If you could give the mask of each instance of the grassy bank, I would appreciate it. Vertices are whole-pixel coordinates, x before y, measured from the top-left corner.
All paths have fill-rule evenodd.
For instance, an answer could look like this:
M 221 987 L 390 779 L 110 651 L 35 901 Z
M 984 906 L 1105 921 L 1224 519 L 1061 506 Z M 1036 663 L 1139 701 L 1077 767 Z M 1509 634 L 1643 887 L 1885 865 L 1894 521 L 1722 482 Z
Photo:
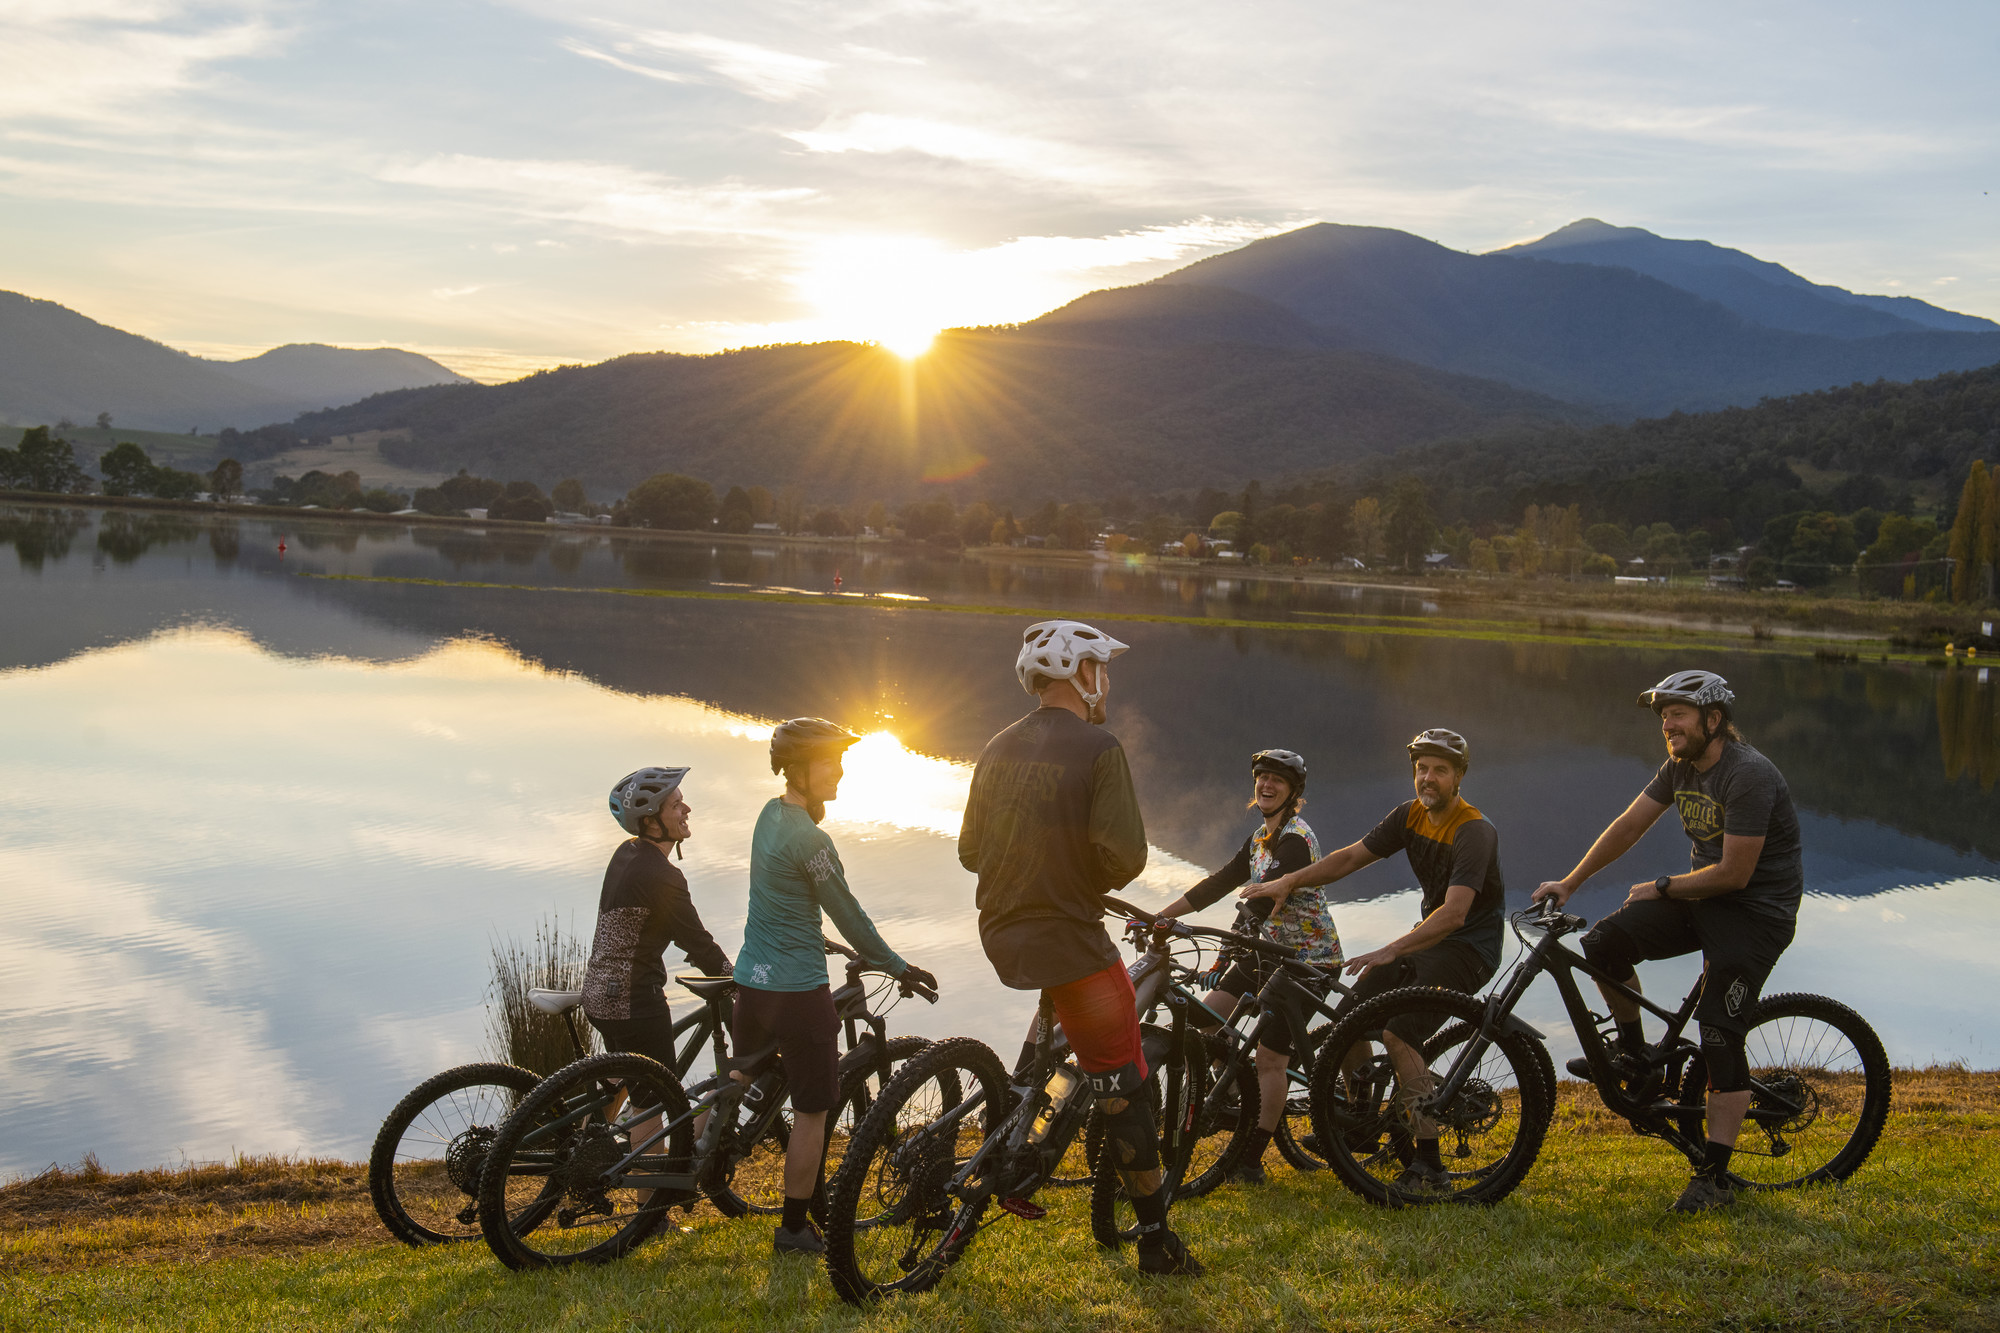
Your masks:
M 62 1172 L 0 1188 L 0 1328 L 170 1328 L 182 1333 L 229 1329 L 760 1329 L 1176 1330 L 1485 1328 L 1506 1330 L 1870 1328 L 1991 1329 L 2000 1324 L 2000 1073 L 1900 1071 L 1895 1112 L 1878 1151 L 1849 1186 L 1753 1198 L 1726 1215 L 1682 1220 L 1661 1212 L 1685 1176 L 1678 1158 L 1601 1113 L 1594 1094 L 1566 1083 L 1555 1131 L 1527 1184 L 1499 1208 L 1384 1212 L 1364 1205 L 1324 1175 L 1299 1176 L 1279 1166 L 1261 1189 L 1229 1188 L 1176 1210 L 1176 1222 L 1210 1265 L 1208 1277 L 1182 1284 L 1140 1278 L 1128 1255 L 1105 1255 L 1090 1244 L 1084 1197 L 1051 1191 L 1046 1222 L 996 1224 L 934 1293 L 860 1312 L 840 1305 L 814 1263 L 770 1256 L 767 1220 L 725 1221 L 703 1210 L 626 1261 L 602 1269 L 521 1275 L 505 1272 L 479 1244 L 418 1252 L 385 1241 L 368 1208 L 361 1168 L 329 1162 L 265 1163 L 121 1177 Z

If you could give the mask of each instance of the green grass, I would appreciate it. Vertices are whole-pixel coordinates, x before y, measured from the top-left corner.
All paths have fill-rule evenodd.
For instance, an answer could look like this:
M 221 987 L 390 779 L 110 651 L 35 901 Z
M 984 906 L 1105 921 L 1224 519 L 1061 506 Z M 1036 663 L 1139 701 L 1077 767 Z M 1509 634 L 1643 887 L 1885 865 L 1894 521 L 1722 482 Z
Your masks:
M 690 1218 L 691 1226 L 610 1267 L 519 1275 L 500 1268 L 480 1243 L 418 1252 L 358 1234 L 326 1247 L 229 1257 L 242 1228 L 307 1223 L 316 1203 L 282 1205 L 186 1232 L 176 1252 L 108 1262 L 82 1259 L 91 1225 L 14 1234 L 0 1251 L 0 1329 L 356 1329 L 993 1330 L 1534 1329 L 2000 1328 L 2000 1121 L 1990 1097 L 1910 1096 L 1899 1075 L 1899 1109 L 1878 1152 L 1848 1186 L 1750 1198 L 1725 1214 L 1684 1220 L 1662 1212 L 1686 1176 L 1672 1152 L 1584 1113 L 1561 1118 L 1528 1182 L 1500 1207 L 1378 1211 L 1323 1174 L 1301 1176 L 1279 1166 L 1262 1189 L 1229 1188 L 1175 1208 L 1175 1222 L 1210 1269 L 1201 1280 L 1141 1278 L 1129 1254 L 1108 1255 L 1091 1244 L 1082 1191 L 1046 1192 L 1052 1215 L 1040 1224 L 1005 1219 L 983 1234 L 935 1292 L 858 1311 L 838 1302 L 817 1263 L 770 1255 L 768 1219 Z

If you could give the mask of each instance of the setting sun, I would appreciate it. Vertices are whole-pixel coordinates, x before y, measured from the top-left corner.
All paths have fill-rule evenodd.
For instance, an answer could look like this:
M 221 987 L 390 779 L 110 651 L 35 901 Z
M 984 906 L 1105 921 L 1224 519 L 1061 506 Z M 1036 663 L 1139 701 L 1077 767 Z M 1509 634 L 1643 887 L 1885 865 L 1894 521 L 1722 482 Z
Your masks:
M 886 349 L 907 360 L 918 358 L 929 351 L 936 337 L 938 329 L 914 326 L 910 328 L 884 332 L 878 339 L 879 344 Z

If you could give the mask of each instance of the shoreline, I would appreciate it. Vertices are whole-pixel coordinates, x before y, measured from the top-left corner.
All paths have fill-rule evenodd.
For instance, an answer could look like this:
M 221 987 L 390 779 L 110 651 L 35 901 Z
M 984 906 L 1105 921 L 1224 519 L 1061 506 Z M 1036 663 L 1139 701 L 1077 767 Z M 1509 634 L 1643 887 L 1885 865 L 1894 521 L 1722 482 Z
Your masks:
M 342 522 L 507 533 L 588 533 L 654 542 L 782 546 L 955 558 L 991 564 L 1114 570 L 1137 575 L 1171 576 L 1388 593 L 1425 598 L 1447 619 L 1475 609 L 1485 616 L 1539 626 L 1543 633 L 1594 629 L 1694 633 L 1759 642 L 1780 639 L 1854 649 L 1885 641 L 1899 652 L 1927 659 L 1941 654 L 1943 643 L 1973 635 L 1982 619 L 1997 618 L 1993 608 L 1792 591 L 1733 591 L 1698 586 L 1633 588 L 1598 583 L 1482 576 L 1455 571 L 1429 578 L 1400 574 L 1371 577 L 1347 570 L 1271 567 L 1152 555 L 1122 556 L 1101 552 L 1002 547 L 945 548 L 924 541 L 638 528 L 348 510 L 0 490 L 0 503 L 222 517 Z

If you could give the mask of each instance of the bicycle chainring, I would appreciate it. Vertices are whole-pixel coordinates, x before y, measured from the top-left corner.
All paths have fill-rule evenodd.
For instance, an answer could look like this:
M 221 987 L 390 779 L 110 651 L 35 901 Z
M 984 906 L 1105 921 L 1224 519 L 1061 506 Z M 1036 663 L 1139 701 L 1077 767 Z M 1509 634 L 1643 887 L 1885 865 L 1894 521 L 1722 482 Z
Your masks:
M 457 1134 L 446 1147 L 445 1164 L 447 1177 L 455 1187 L 468 1197 L 477 1196 L 481 1170 L 496 1134 L 494 1129 L 483 1126 L 475 1126 Z

